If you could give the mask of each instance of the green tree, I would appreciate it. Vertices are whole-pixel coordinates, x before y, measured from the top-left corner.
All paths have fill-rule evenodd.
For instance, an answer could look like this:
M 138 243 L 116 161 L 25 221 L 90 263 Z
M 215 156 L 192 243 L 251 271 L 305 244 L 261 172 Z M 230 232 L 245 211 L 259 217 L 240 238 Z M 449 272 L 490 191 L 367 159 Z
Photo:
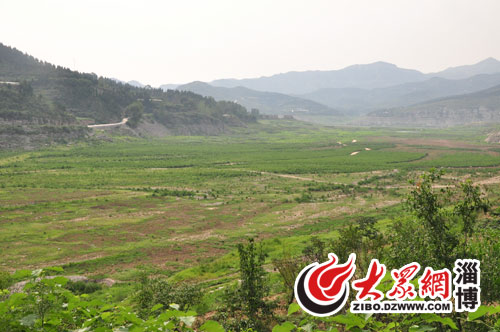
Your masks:
M 479 212 L 487 212 L 489 208 L 489 202 L 481 197 L 481 192 L 479 186 L 474 186 L 470 180 L 460 184 L 463 195 L 463 198 L 454 206 L 453 213 L 458 217 L 461 222 L 463 239 L 463 248 L 467 248 L 469 238 L 473 235 L 478 218 Z
M 356 219 L 353 223 L 339 230 L 339 236 L 337 240 L 333 240 L 329 248 L 331 253 L 332 252 L 336 254 L 341 262 L 346 261 L 351 253 L 355 253 L 356 257 L 357 273 L 361 275 L 365 274 L 372 258 L 380 256 L 379 253 L 386 242 L 384 235 L 378 231 L 375 226 L 377 220 L 372 217 L 361 217 Z
M 456 258 L 465 257 L 470 253 L 469 239 L 477 230 L 477 225 L 480 212 L 486 212 L 489 205 L 488 201 L 483 198 L 479 187 L 474 185 L 469 181 L 452 186 L 443 187 L 437 184 L 444 172 L 432 170 L 429 172 L 421 175 L 418 181 L 410 181 L 415 186 L 409 193 L 405 202 L 406 207 L 416 219 L 412 225 L 406 226 L 415 229 L 416 233 L 428 239 L 423 246 L 428 250 L 425 257 L 415 257 L 421 260 L 420 263 L 441 268 L 452 266 Z M 407 239 L 408 243 L 416 241 L 414 236 Z
M 238 246 L 238 250 L 240 261 L 240 268 L 241 282 L 240 293 L 243 300 L 244 310 L 252 320 L 257 319 L 260 312 L 267 309 L 267 306 L 264 300 L 269 291 L 266 281 L 266 273 L 263 267 L 265 261 L 266 255 L 263 251 L 261 246 L 256 246 L 254 239 L 250 239 L 247 245 L 239 244 Z
M 180 310 L 187 310 L 200 301 L 202 294 L 199 286 L 187 284 L 170 284 L 167 280 L 156 278 L 150 278 L 145 274 L 141 277 L 139 289 L 135 297 L 135 300 L 138 306 L 140 316 L 146 317 L 154 313 L 160 313 L 159 308 L 167 308 L 172 304 L 178 305 Z M 156 307 L 159 309 L 154 309 Z
M 12 282 L 12 276 L 6 271 L 0 270 L 0 290 L 5 289 L 6 289 L 11 286 Z
M 328 252 L 327 251 L 325 242 L 320 239 L 316 236 L 312 236 L 310 240 L 310 244 L 303 249 L 303 253 L 307 260 L 308 261 L 312 263 L 312 262 L 316 262 L 320 263 L 326 261 Z
M 284 291 L 287 293 L 288 299 L 288 304 L 292 303 L 294 298 L 294 288 L 295 280 L 303 264 L 303 260 L 299 257 L 293 257 L 287 250 L 286 252 L 284 247 L 282 257 L 273 259 L 272 264 L 273 262 L 274 270 L 278 271 L 282 279 Z
M 140 122 L 142 118 L 144 112 L 144 108 L 141 102 L 137 101 L 128 106 L 125 110 L 125 114 L 128 118 L 127 125 L 131 127 L 132 128 L 136 128 Z
M 27 96 L 32 96 L 33 94 L 33 89 L 31 85 L 28 81 L 24 80 L 19 84 L 19 89 L 22 95 L 26 97 Z
M 410 181 L 415 186 L 408 195 L 405 204 L 407 210 L 413 214 L 423 225 L 424 236 L 427 236 L 431 240 L 430 245 L 435 262 L 434 266 L 441 268 L 451 266 L 456 258 L 453 255 L 454 249 L 458 243 L 458 239 L 457 234 L 451 231 L 450 218 L 449 210 L 446 206 L 452 196 L 450 188 L 437 187 L 436 183 L 444 173 L 444 171 L 437 171 L 433 169 L 429 172 L 421 175 L 418 181 Z
M 266 255 L 263 251 L 261 245 L 256 245 L 254 239 L 250 239 L 246 245 L 239 244 L 238 249 L 240 264 L 240 275 L 241 283 L 225 290 L 222 300 L 222 305 L 219 309 L 218 320 L 224 321 L 225 328 L 231 331 L 241 331 L 249 329 L 253 329 L 256 331 L 265 331 L 269 330 L 270 322 L 272 315 L 273 304 L 264 299 L 269 293 L 269 287 L 267 275 L 263 267 L 265 261 Z

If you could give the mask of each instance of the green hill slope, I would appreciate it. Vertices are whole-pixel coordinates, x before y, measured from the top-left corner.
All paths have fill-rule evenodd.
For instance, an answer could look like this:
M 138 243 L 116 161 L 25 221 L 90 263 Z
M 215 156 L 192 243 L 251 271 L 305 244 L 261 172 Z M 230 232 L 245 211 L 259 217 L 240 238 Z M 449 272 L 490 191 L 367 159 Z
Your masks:
M 242 106 L 231 102 L 217 102 L 212 98 L 206 98 L 191 92 L 171 91 L 164 92 L 160 89 L 156 89 L 136 87 L 92 74 L 77 72 L 38 60 L 13 48 L 0 44 L 0 82 L 26 82 L 33 90 L 33 96 L 17 95 L 12 94 L 8 99 L 10 104 L 1 109 L 5 114 L 4 121 L 13 123 L 16 118 L 26 119 L 24 125 L 30 119 L 44 118 L 42 122 L 56 125 L 59 118 L 74 124 L 77 118 L 86 118 L 85 122 L 80 121 L 80 124 L 117 122 L 127 115 L 127 107 L 139 101 L 144 106 L 144 118 L 150 122 L 155 122 L 164 126 L 172 133 L 195 134 L 207 134 L 220 132 L 229 126 L 241 126 L 256 120 Z M 39 106 L 34 105 L 40 100 Z M 31 124 L 38 124 L 38 120 Z
M 75 117 L 68 113 L 64 107 L 58 104 L 54 105 L 50 105 L 41 95 L 37 96 L 33 93 L 33 89 L 29 83 L 25 81 L 19 84 L 12 84 L 0 83 L 0 121 L 5 122 L 16 122 L 20 124 L 47 124 L 60 125 L 74 123 Z
M 203 82 L 193 82 L 177 87 L 177 90 L 184 91 L 191 91 L 198 94 L 215 98 L 217 100 L 227 100 L 234 101 L 244 106 L 248 109 L 259 109 L 260 113 L 273 114 L 298 114 L 303 113 L 319 115 L 341 115 L 341 113 L 329 107 L 313 101 L 297 97 L 289 96 L 284 94 L 258 91 L 242 87 L 226 88 L 213 86 Z

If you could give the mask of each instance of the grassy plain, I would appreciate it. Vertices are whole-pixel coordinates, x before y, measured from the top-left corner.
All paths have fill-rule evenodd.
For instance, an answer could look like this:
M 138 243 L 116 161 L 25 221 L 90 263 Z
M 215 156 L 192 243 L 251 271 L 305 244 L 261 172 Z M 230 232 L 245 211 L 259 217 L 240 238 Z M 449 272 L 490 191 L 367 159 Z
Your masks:
M 142 269 L 169 276 L 173 280 L 191 280 L 211 287 L 234 278 L 237 268 L 236 244 L 250 237 L 262 238 L 270 259 L 285 251 L 299 253 L 312 235 L 335 237 L 338 229 L 359 216 L 375 216 L 379 226 L 386 229 L 402 209 L 400 202 L 408 187 L 407 180 L 418 172 L 441 166 L 449 171 L 442 184 L 450 178 L 470 178 L 485 185 L 492 203 L 498 205 L 500 165 L 499 146 L 483 143 L 488 128 L 472 127 L 449 130 L 409 130 L 326 127 L 294 121 L 270 120 L 223 136 L 205 137 L 172 137 L 150 140 L 114 136 L 112 142 L 98 141 L 67 146 L 59 146 L 31 152 L 0 152 L 0 268 L 10 270 L 62 265 L 67 274 L 83 274 L 96 277 L 111 277 L 122 281 L 133 280 Z

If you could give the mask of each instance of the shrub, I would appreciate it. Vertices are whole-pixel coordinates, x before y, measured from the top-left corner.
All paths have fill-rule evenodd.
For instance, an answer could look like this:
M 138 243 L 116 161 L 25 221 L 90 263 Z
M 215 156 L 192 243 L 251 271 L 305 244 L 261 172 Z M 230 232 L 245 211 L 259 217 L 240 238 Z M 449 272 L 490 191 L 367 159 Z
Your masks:
M 6 289 L 11 286 L 11 285 L 13 281 L 12 276 L 8 272 L 1 270 L 0 271 L 0 290 L 2 289 Z
M 172 304 L 177 304 L 180 310 L 186 310 L 199 302 L 202 296 L 199 286 L 187 284 L 180 284 L 174 285 L 163 279 L 155 278 L 150 278 L 145 275 L 141 279 L 140 288 L 135 298 L 135 300 L 139 308 L 141 316 L 147 317 L 154 312 L 154 307 L 160 304 L 163 305 L 163 308 L 167 308 Z
M 68 282 L 65 287 L 73 293 L 78 295 L 85 294 L 90 294 L 102 289 L 101 285 L 95 282 L 75 281 L 77 282 L 68 281 Z

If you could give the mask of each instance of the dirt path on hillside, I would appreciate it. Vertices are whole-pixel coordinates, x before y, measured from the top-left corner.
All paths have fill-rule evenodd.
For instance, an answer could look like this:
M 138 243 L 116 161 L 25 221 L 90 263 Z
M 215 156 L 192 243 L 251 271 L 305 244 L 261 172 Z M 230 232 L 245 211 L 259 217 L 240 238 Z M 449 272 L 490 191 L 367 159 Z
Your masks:
M 125 124 L 128 122 L 128 118 L 123 118 L 121 122 L 116 123 L 102 124 L 89 125 L 86 127 L 91 128 L 102 128 L 111 127 L 120 126 Z
M 275 173 L 267 172 L 260 172 L 260 174 L 265 175 L 277 176 L 278 177 L 293 179 L 304 181 L 319 182 L 324 183 L 328 182 L 326 181 L 320 180 L 307 177 L 303 177 L 294 175 L 286 174 Z

